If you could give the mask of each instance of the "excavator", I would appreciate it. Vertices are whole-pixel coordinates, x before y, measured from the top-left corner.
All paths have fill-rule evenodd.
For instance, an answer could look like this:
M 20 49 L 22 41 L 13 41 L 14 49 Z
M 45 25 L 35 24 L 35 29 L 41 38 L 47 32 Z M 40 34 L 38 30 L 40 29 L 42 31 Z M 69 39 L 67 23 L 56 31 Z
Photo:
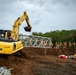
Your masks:
M 17 19 L 14 23 L 12 27 L 12 30 L 6 30 L 0 29 L 0 54 L 9 54 L 7 55 L 15 53 L 22 49 L 23 49 L 23 44 L 21 40 L 19 40 L 19 27 L 24 20 L 25 20 L 27 24 L 28 25 L 24 27 L 24 30 L 28 32 L 31 32 L 32 27 L 31 26 L 29 22 L 29 18 L 26 12 L 24 12 L 22 16 L 17 18 Z M 8 37 L 12 36 L 11 37 L 11 38 Z

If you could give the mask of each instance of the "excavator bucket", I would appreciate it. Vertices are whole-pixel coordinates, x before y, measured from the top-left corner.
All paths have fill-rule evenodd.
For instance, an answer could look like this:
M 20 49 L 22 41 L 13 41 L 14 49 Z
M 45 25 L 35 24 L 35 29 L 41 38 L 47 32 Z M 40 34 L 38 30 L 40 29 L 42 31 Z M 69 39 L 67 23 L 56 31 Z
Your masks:
M 28 32 L 31 32 L 31 26 L 28 26 L 24 27 L 24 30 Z

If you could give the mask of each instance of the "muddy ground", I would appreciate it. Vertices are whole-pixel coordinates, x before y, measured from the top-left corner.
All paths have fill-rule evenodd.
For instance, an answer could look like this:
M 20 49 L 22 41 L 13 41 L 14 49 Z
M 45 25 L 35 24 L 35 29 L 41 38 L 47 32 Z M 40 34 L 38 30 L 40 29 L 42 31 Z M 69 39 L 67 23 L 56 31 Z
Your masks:
M 8 68 L 13 68 L 11 72 L 12 75 L 76 75 L 76 59 L 64 59 L 57 57 L 61 54 L 70 55 L 72 55 L 76 53 L 76 49 L 58 49 L 52 48 L 54 49 L 50 48 L 48 49 L 34 48 L 25 48 L 21 50 L 22 54 L 20 55 L 11 55 L 7 56 L 3 55 L 0 55 L 0 66 L 3 66 L 1 67 L 6 66 Z

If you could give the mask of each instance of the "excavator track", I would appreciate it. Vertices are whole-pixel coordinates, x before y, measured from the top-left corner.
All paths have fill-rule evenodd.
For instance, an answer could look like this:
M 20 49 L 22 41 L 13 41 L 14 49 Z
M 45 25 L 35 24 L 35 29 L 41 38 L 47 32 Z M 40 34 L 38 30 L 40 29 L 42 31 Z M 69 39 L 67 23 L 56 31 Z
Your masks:
M 13 56 L 23 58 L 27 58 L 26 54 L 25 53 L 24 54 L 21 50 L 13 54 Z

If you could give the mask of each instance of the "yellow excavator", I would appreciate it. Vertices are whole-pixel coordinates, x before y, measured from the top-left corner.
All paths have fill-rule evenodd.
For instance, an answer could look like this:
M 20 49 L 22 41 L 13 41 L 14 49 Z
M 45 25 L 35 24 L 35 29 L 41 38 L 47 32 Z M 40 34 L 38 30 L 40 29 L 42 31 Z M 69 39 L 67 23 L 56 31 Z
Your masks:
M 24 20 L 26 21 L 27 25 L 28 26 L 24 27 L 24 30 L 28 32 L 31 32 L 31 27 L 32 29 L 31 25 L 30 27 L 29 18 L 26 12 L 25 11 L 21 17 L 17 17 L 19 18 L 15 21 L 13 27 L 12 25 L 12 30 L 4 30 L 0 29 L 0 54 L 12 54 L 22 49 L 23 48 L 23 44 L 22 41 L 21 41 L 17 38 L 19 38 L 19 27 Z M 11 37 L 11 38 L 8 37 L 12 36 Z

